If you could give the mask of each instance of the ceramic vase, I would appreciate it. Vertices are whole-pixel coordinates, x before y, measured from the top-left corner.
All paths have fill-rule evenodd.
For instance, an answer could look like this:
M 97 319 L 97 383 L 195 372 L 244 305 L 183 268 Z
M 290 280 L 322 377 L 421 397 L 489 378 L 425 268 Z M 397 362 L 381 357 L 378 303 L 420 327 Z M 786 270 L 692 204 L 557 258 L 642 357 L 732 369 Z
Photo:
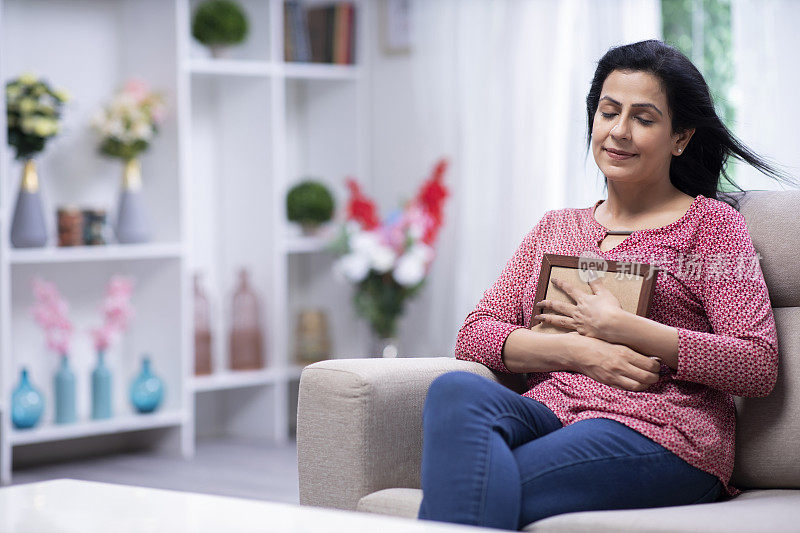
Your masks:
M 69 357 L 62 354 L 60 366 L 54 378 L 55 400 L 55 424 L 62 424 L 73 423 L 77 420 L 76 411 L 76 377 L 69 364 Z
M 44 406 L 42 394 L 30 383 L 27 368 L 23 367 L 21 371 L 19 384 L 12 394 L 11 409 L 11 417 L 14 427 L 18 429 L 25 429 L 34 427 L 40 419 L 43 412 Z
M 12 219 L 10 241 L 15 248 L 22 248 L 43 247 L 47 242 L 47 231 L 35 163 L 33 159 L 28 159 L 25 163 L 22 180 L 16 202 Z
M 97 363 L 95 368 L 92 373 L 92 419 L 106 419 L 112 417 L 112 378 L 111 373 L 105 362 L 105 355 L 103 351 L 98 351 Z
M 130 391 L 130 398 L 133 405 L 138 412 L 143 413 L 149 413 L 155 411 L 161 403 L 164 395 L 164 386 L 162 380 L 152 372 L 150 357 L 144 356 L 142 362 L 142 366 L 140 374 L 136 377 L 131 386 Z
M 142 193 L 141 170 L 139 160 L 134 158 L 126 162 L 123 175 L 122 187 L 120 193 L 117 217 L 114 229 L 118 242 L 123 244 L 140 243 L 149 241 L 151 237 L 151 229 L 144 198 Z

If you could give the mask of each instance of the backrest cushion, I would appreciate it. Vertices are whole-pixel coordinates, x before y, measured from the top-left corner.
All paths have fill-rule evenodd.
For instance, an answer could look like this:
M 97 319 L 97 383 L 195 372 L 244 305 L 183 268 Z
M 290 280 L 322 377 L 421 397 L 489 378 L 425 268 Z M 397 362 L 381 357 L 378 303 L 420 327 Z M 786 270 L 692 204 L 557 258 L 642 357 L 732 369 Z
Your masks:
M 750 191 L 739 197 L 739 210 L 744 215 L 755 248 L 761 257 L 761 265 L 769 291 L 777 328 L 780 357 L 777 383 L 769 396 L 761 398 L 734 397 L 737 410 L 737 421 L 735 463 L 731 483 L 738 488 L 800 488 L 800 368 L 800 277 L 796 263 L 800 256 L 800 191 Z

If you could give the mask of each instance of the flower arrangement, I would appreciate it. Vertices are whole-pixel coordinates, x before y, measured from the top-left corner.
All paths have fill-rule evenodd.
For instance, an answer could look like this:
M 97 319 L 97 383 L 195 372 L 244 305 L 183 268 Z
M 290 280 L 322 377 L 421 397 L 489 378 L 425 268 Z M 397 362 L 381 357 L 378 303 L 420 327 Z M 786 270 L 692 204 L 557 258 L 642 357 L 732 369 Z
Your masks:
M 450 193 L 442 181 L 448 162 L 442 158 L 436 165 L 430 178 L 423 184 L 414 198 L 406 203 L 403 209 L 395 210 L 381 223 L 374 202 L 365 196 L 356 180 L 349 178 L 345 181 L 351 194 L 347 204 L 346 220 L 338 238 L 330 248 L 340 256 L 334 264 L 334 275 L 340 280 L 345 279 L 356 284 L 354 303 L 357 313 L 368 321 L 374 334 L 384 338 L 396 336 L 397 322 L 402 313 L 405 301 L 416 295 L 422 288 L 435 255 L 433 246 L 443 223 L 443 202 Z
M 20 160 L 29 158 L 42 151 L 47 140 L 59 133 L 59 122 L 63 105 L 71 99 L 65 90 L 52 88 L 44 79 L 38 79 L 33 73 L 26 73 L 6 83 L 6 91 L 8 143 L 16 149 L 15 159 Z
M 144 81 L 133 79 L 127 82 L 115 95 L 111 102 L 92 116 L 91 127 L 103 137 L 99 149 L 102 154 L 127 161 L 134 159 L 148 148 L 150 142 L 158 132 L 158 127 L 165 117 L 164 98 L 161 93 L 152 91 Z
M 126 330 L 130 320 L 134 314 L 130 301 L 133 292 L 134 284 L 133 279 L 119 275 L 115 275 L 109 280 L 106 291 L 104 303 L 102 307 L 103 323 L 101 327 L 91 329 L 90 332 L 93 338 L 95 349 L 99 352 L 104 352 L 115 338 Z
M 41 279 L 37 277 L 32 280 L 32 287 L 36 302 L 31 310 L 33 318 L 45 331 L 47 347 L 62 356 L 68 355 L 70 343 L 74 329 L 73 324 L 68 317 L 69 306 L 65 299 L 61 296 L 55 284 Z

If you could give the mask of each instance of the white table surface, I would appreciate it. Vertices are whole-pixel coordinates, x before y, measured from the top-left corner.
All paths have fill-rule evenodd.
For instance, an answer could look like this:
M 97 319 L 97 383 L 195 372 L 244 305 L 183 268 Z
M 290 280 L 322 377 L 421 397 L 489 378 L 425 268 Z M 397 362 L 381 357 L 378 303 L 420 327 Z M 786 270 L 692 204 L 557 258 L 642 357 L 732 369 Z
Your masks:
M 413 533 L 420 532 L 444 533 L 501 530 L 423 520 L 417 520 L 366 513 L 176 491 L 70 479 L 59 479 L 0 488 L 0 530 L 4 533 L 125 533 L 166 532 L 170 533 L 271 532 Z

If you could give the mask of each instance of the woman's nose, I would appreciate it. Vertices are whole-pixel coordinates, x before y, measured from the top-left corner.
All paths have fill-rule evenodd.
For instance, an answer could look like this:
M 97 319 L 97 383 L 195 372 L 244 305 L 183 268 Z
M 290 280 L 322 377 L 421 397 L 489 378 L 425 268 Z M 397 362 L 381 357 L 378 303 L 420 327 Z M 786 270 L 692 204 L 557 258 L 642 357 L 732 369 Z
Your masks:
M 624 119 L 620 118 L 617 122 L 612 128 L 610 132 L 611 136 L 616 139 L 628 139 L 628 129 L 626 125 L 626 121 Z

